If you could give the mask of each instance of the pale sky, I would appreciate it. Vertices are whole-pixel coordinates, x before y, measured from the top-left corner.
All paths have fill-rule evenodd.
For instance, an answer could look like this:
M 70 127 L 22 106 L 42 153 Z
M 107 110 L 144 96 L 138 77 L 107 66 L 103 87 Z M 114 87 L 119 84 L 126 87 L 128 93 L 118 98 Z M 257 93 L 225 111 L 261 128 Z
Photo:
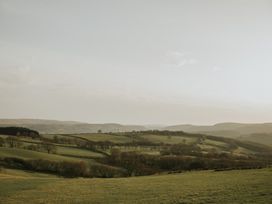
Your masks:
M 93 123 L 101 123 L 114 122 L 128 124 L 211 124 L 219 122 L 272 122 L 272 0 L 166 0 L 162 1 L 158 0 L 107 0 L 72 0 L 0 0 L 0 118 L 35 118 L 82 121 Z

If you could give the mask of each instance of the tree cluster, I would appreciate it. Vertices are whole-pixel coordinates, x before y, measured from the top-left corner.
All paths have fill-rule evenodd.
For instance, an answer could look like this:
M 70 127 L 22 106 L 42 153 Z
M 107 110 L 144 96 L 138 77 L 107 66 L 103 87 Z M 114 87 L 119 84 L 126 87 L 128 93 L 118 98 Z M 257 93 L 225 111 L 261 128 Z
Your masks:
M 28 136 L 34 138 L 38 138 L 40 136 L 38 131 L 37 133 L 37 131 L 22 127 L 0 127 L 0 134 L 6 135 L 19 136 Z
M 234 169 L 238 169 L 259 168 L 268 166 L 270 164 L 271 166 L 271 161 L 262 161 L 258 159 L 241 157 L 233 156 L 231 154 L 225 155 L 218 154 L 214 156 L 210 154 L 205 154 L 196 156 L 174 155 L 163 155 L 159 156 L 149 155 L 140 154 L 136 152 L 122 152 L 117 149 L 112 149 L 111 154 L 108 158 L 108 163 L 114 165 L 121 167 L 127 170 L 127 175 L 130 176 L 148 175 L 167 171 L 170 172 L 175 171 L 206 170 L 210 169 L 211 170 Z

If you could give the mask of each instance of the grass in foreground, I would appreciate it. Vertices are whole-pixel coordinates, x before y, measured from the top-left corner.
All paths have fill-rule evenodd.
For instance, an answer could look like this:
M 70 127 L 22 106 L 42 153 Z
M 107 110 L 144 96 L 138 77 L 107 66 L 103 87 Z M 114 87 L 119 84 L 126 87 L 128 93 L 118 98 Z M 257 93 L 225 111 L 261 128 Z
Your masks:
M 240 170 L 219 172 L 207 171 L 191 172 L 179 174 L 126 178 L 110 179 L 71 179 L 21 176 L 19 177 L 10 173 L 8 177 L 6 173 L 0 173 L 0 199 L 2 203 L 10 204 L 17 203 L 131 203 L 190 203 L 255 203 L 253 204 L 262 203 L 271 203 L 272 197 L 272 169 L 260 169 L 258 170 Z

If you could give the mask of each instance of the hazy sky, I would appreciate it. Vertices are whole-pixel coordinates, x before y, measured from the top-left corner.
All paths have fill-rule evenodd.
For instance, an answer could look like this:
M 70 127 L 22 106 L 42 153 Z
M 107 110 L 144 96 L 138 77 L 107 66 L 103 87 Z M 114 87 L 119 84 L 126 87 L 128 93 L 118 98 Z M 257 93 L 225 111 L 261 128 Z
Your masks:
M 16 0 L 0 0 L 0 118 L 37 118 L 84 121 L 93 123 L 116 122 L 128 124 L 176 124 L 181 123 L 208 124 L 227 121 L 242 122 L 263 122 L 272 121 L 272 0 L 190 0 L 184 1 L 160 0 L 122 0 L 98 0 L 94 1 L 88 0 L 50 0 Z

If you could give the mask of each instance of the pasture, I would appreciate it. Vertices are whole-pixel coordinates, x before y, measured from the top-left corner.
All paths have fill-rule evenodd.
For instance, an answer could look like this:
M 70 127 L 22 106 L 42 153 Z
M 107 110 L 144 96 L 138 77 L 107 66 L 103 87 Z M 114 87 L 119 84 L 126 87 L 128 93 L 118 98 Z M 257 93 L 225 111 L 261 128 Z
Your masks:
M 32 175 L 29 173 L 21 173 L 8 171 L 0 173 L 0 194 L 1 202 L 6 204 L 27 203 L 87 203 L 120 203 L 137 204 L 160 203 L 170 204 L 177 203 L 195 204 L 199 203 L 219 203 L 264 204 L 271 203 L 272 195 L 272 169 L 220 171 L 221 172 L 208 171 L 186 172 L 187 173 L 148 176 L 125 178 L 100 179 L 98 178 L 90 179 L 86 178 L 68 179 L 52 177 L 46 175 L 42 176 Z

